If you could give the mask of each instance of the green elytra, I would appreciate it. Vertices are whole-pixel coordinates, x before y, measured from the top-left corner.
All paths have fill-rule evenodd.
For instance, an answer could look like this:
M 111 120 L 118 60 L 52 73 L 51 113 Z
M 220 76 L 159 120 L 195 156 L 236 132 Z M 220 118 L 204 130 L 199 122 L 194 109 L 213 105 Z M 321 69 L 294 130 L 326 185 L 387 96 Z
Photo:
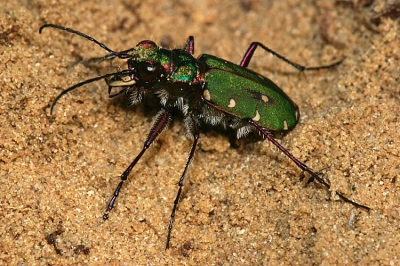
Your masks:
M 278 132 L 290 130 L 294 128 L 298 121 L 299 115 L 297 106 L 277 85 L 267 78 L 248 69 L 239 66 L 228 61 L 223 60 L 214 56 L 205 54 L 199 57 L 199 61 L 203 62 L 209 69 L 205 75 L 205 84 L 203 93 L 207 102 L 224 112 L 241 119 L 249 118 L 271 131 Z
M 316 180 L 328 189 L 330 185 L 310 168 L 296 158 L 273 138 L 273 133 L 291 130 L 297 124 L 299 116 L 298 107 L 280 88 L 267 78 L 247 68 L 258 46 L 301 71 L 331 68 L 341 63 L 341 61 L 325 66 L 313 67 L 304 67 L 289 60 L 260 43 L 252 42 L 239 65 L 230 62 L 211 55 L 203 54 L 197 59 L 193 57 L 194 51 L 194 37 L 189 37 L 184 48 L 170 50 L 161 48 L 153 42 L 148 40 L 140 42 L 136 47 L 120 52 L 115 52 L 93 38 L 76 30 L 52 24 L 45 24 L 40 28 L 39 33 L 48 26 L 76 34 L 97 44 L 110 53 L 107 56 L 91 59 L 98 62 L 118 58 L 127 60 L 127 68 L 123 70 L 90 79 L 76 84 L 60 93 L 53 102 L 49 111 L 53 113 L 55 105 L 61 97 L 69 92 L 86 84 L 99 80 L 104 79 L 109 87 L 109 98 L 125 93 L 132 104 L 140 103 L 144 97 L 154 97 L 159 100 L 160 110 L 140 152 L 132 162 L 121 175 L 121 179 L 107 207 L 102 219 L 107 220 L 123 185 L 133 168 L 145 152 L 173 118 L 172 112 L 177 109 L 183 114 L 187 137 L 193 140 L 192 146 L 183 172 L 178 183 L 179 188 L 173 206 L 169 222 L 166 249 L 169 248 L 173 223 L 176 211 L 186 178 L 188 169 L 193 157 L 200 135 L 200 129 L 204 124 L 235 128 L 238 138 L 246 136 L 250 131 L 255 131 L 275 145 L 302 170 L 310 174 L 312 179 Z M 337 195 L 343 200 L 356 206 L 369 210 L 370 208 L 349 199 L 341 193 L 336 191 Z M 115 88 L 121 88 L 117 93 L 111 93 Z

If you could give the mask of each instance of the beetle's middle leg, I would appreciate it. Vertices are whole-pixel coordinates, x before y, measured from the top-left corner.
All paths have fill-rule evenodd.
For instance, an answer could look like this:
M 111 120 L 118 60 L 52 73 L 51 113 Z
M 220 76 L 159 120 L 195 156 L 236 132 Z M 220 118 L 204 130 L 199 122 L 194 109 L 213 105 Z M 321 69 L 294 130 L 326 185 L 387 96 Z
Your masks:
M 168 228 L 168 233 L 166 246 L 166 250 L 169 249 L 169 246 L 171 235 L 175 214 L 179 201 L 182 191 L 186 178 L 189 167 L 194 155 L 194 154 L 200 134 L 197 128 L 194 130 L 193 137 L 193 142 L 183 173 L 178 183 L 179 188 L 176 196 L 170 218 L 170 220 Z

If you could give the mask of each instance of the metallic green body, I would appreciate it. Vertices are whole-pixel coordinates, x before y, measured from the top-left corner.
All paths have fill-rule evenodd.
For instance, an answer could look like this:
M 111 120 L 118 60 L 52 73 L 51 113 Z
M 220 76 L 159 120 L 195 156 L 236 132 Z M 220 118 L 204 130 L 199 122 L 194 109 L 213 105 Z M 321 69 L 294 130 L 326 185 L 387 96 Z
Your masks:
M 272 131 L 284 131 L 293 129 L 297 123 L 299 115 L 297 105 L 275 84 L 270 80 L 248 69 L 214 56 L 205 54 L 198 59 L 208 67 L 204 75 L 206 95 L 206 101 L 222 111 L 230 114 L 239 118 L 252 118 L 255 122 Z
M 299 114 L 297 105 L 272 81 L 249 69 L 214 56 L 206 54 L 202 55 L 197 59 L 186 50 L 182 49 L 169 50 L 158 47 L 154 42 L 146 40 L 139 43 L 136 48 L 128 52 L 132 56 L 128 61 L 128 66 L 134 74 L 117 75 L 107 80 L 110 87 L 124 86 L 130 87 L 135 83 L 133 87 L 146 89 L 141 90 L 132 97 L 132 103 L 138 102 L 142 98 L 137 96 L 145 90 L 159 95 L 161 104 L 167 108 L 177 107 L 183 111 L 185 116 L 189 114 L 202 114 L 206 122 L 214 125 L 221 123 L 238 129 L 248 124 L 246 119 L 251 119 L 269 131 L 274 132 L 288 131 L 294 128 L 298 121 Z M 200 106 L 205 105 L 210 106 L 218 112 L 222 112 L 225 117 Z M 240 119 L 245 123 L 239 123 Z
M 330 190 L 330 185 L 294 156 L 275 140 L 272 133 L 291 130 L 298 122 L 299 114 L 297 105 L 276 85 L 270 80 L 248 69 L 248 65 L 256 48 L 260 47 L 302 71 L 324 69 L 337 65 L 342 61 L 330 65 L 307 68 L 290 61 L 258 42 L 252 42 L 239 65 L 227 61 L 211 55 L 203 55 L 198 58 L 193 57 L 194 51 L 194 39 L 190 35 L 183 49 L 168 50 L 160 48 L 153 42 L 148 40 L 140 42 L 136 47 L 120 52 L 115 52 L 93 38 L 79 31 L 53 24 L 46 24 L 40 27 L 39 32 L 48 27 L 60 29 L 78 35 L 95 43 L 108 52 L 106 56 L 92 59 L 99 62 L 116 58 L 126 60 L 127 67 L 117 72 L 107 74 L 78 83 L 61 92 L 49 107 L 52 114 L 55 105 L 62 96 L 75 89 L 98 80 L 105 79 L 109 87 L 108 92 L 110 98 L 125 92 L 131 104 L 140 103 L 145 96 L 158 100 L 160 105 L 158 114 L 141 150 L 136 157 L 121 175 L 120 181 L 111 198 L 103 215 L 103 220 L 107 220 L 124 183 L 133 169 L 151 145 L 164 130 L 175 114 L 177 109 L 183 116 L 187 137 L 194 140 L 183 172 L 177 184 L 179 188 L 174 202 L 169 221 L 166 249 L 170 246 L 171 233 L 176 212 L 186 178 L 188 169 L 193 158 L 200 135 L 200 128 L 205 125 L 229 127 L 236 130 L 238 138 L 245 136 L 250 132 L 255 130 L 279 149 L 302 170 L 310 174 L 312 179 L 316 180 Z M 369 210 L 370 208 L 352 201 L 340 193 L 336 192 L 339 197 L 355 206 Z M 119 90 L 113 94 L 114 89 Z

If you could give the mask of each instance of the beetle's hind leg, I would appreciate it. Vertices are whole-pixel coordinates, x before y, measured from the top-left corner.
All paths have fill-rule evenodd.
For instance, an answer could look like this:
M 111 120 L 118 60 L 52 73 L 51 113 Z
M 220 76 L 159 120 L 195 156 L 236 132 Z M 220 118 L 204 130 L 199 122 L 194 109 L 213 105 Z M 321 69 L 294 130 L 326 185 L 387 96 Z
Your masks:
M 261 134 L 271 142 L 279 149 L 290 159 L 303 171 L 308 172 L 313 180 L 315 179 L 329 190 L 331 186 L 323 179 L 311 169 L 295 157 L 286 149 L 278 142 L 274 139 L 274 137 L 267 132 L 264 128 L 255 122 L 251 119 L 249 119 L 249 123 L 255 127 Z M 342 199 L 342 200 L 351 204 L 356 207 L 365 209 L 365 210 L 369 211 L 370 207 L 367 206 L 356 202 L 351 200 L 341 193 L 337 191 L 334 192 Z
M 324 69 L 328 69 L 336 66 L 340 64 L 344 59 L 342 59 L 331 64 L 313 67 L 307 67 L 296 63 L 290 60 L 269 48 L 261 43 L 257 42 L 252 42 L 248 49 L 247 50 L 240 63 L 241 68 L 242 67 L 248 67 L 249 64 L 257 47 L 260 47 L 269 53 L 277 57 L 283 61 L 291 65 L 302 72 L 305 71 L 311 71 Z

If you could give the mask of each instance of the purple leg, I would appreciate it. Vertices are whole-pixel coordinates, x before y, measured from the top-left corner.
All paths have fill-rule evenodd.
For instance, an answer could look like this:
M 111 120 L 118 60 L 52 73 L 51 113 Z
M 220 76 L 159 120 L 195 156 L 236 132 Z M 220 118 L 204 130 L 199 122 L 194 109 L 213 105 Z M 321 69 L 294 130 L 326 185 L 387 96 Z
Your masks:
M 261 43 L 257 42 L 252 42 L 241 61 L 240 66 L 247 68 L 249 64 L 256 49 L 259 46 L 266 51 L 277 57 L 287 63 L 291 65 L 301 71 L 317 70 L 331 68 L 335 66 L 340 64 L 344 59 L 338 61 L 328 65 L 319 66 L 315 67 L 306 67 L 291 61 L 283 56 L 272 50 Z
M 163 110 L 159 115 L 158 113 L 157 119 L 151 130 L 149 135 L 147 139 L 144 144 L 143 148 L 137 156 L 122 174 L 121 176 L 121 180 L 114 192 L 112 197 L 108 204 L 105 212 L 103 215 L 103 219 L 106 220 L 109 218 L 109 213 L 114 207 L 115 202 L 119 194 L 123 184 L 127 179 L 130 173 L 133 168 L 137 163 L 145 152 L 165 128 L 171 119 L 171 115 L 167 111 Z
M 194 55 L 194 38 L 193 36 L 189 36 L 186 42 L 184 49 L 186 51 L 192 55 Z
M 170 220 L 168 228 L 168 233 L 166 246 L 166 250 L 170 248 L 169 247 L 171 235 L 175 214 L 179 201 L 180 197 L 184 184 L 189 167 L 194 155 L 194 154 L 197 144 L 199 137 L 199 133 L 197 129 L 196 130 L 193 135 L 194 136 L 194 140 L 190 151 L 184 171 L 178 183 L 179 189 L 176 197 L 174 203 L 170 218 Z
M 260 131 L 262 134 L 264 136 L 277 147 L 288 157 L 303 171 L 304 171 L 308 172 L 311 176 L 328 189 L 330 189 L 330 185 L 327 183 L 312 170 L 305 165 L 305 164 L 301 162 L 296 158 L 287 150 L 272 137 L 272 135 L 267 132 L 263 127 L 259 125 L 251 119 L 249 119 L 249 123 L 256 127 L 258 131 Z M 355 202 L 349 199 L 342 194 L 336 191 L 336 194 L 343 200 L 357 207 L 363 208 L 367 210 L 370 210 L 370 208 L 364 205 Z

